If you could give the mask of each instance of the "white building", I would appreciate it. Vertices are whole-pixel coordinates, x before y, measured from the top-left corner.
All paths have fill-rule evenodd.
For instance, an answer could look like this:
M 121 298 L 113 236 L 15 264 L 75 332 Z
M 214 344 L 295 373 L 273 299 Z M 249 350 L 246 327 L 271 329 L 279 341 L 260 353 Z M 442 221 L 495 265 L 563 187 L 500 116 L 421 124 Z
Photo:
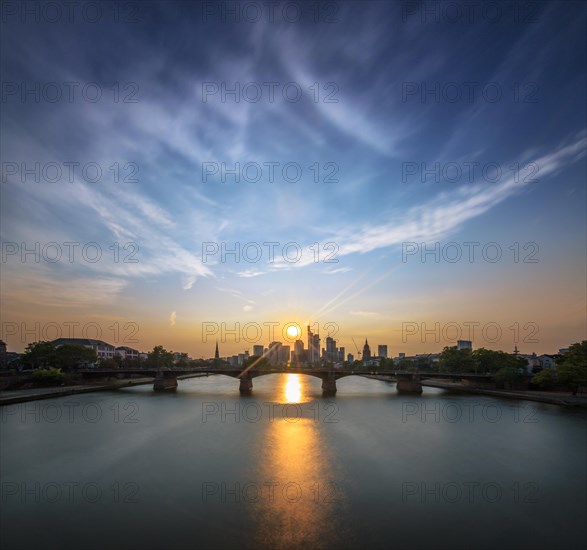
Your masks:
M 82 338 L 60 338 L 50 342 L 56 347 L 69 344 L 74 345 L 81 345 L 95 350 L 98 358 L 98 360 L 113 359 L 116 353 L 116 348 L 113 346 L 101 340 Z
M 118 346 L 115 351 L 115 355 L 117 355 L 123 359 L 138 360 L 140 353 L 138 350 L 125 346 Z

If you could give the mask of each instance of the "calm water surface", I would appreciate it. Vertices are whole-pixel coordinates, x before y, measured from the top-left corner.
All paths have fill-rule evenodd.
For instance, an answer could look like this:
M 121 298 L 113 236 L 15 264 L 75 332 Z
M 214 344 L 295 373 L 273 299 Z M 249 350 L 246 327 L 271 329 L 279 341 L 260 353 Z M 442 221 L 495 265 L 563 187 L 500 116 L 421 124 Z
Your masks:
M 1 408 L 0 449 L 2 488 L 0 543 L 2 550 L 48 548 L 64 549 L 95 548 L 375 548 L 488 548 L 586 548 L 587 413 L 547 405 L 452 393 L 426 388 L 422 397 L 399 396 L 393 384 L 353 377 L 339 380 L 336 398 L 322 398 L 319 379 L 295 374 L 256 377 L 252 396 L 240 397 L 235 379 L 214 377 L 180 381 L 176 394 L 155 394 L 148 385 L 112 393 L 86 394 Z

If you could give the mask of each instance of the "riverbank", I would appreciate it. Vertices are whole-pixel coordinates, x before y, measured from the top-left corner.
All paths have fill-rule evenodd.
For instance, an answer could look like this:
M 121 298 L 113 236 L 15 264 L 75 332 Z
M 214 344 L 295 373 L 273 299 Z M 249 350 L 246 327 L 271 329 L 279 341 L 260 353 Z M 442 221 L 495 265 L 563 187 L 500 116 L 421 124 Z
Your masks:
M 116 380 L 105 383 L 97 384 L 85 384 L 66 386 L 0 391 L 0 406 L 8 405 L 32 401 L 55 398 L 85 393 L 104 391 L 111 391 L 123 388 L 149 384 L 153 384 L 155 378 L 149 377 L 139 378 Z M 178 380 L 197 377 L 206 376 L 206 374 L 199 374 L 195 373 L 186 375 L 178 376 Z
M 518 390 L 497 390 L 464 386 L 453 382 L 427 381 L 422 383 L 423 386 L 432 387 L 454 391 L 487 395 L 497 397 L 532 401 L 571 407 L 576 407 L 587 408 L 587 396 L 574 396 L 569 392 L 522 391 Z
M 569 407 L 574 407 L 587 408 L 587 396 L 574 396 L 569 392 L 522 391 L 518 390 L 501 390 L 481 388 L 477 388 L 456 382 L 440 380 L 428 380 L 422 379 L 421 384 L 425 387 L 432 387 L 445 390 L 487 395 L 495 397 L 539 402 Z M 366 377 L 377 380 L 395 383 L 395 381 L 386 376 L 376 375 L 366 375 Z

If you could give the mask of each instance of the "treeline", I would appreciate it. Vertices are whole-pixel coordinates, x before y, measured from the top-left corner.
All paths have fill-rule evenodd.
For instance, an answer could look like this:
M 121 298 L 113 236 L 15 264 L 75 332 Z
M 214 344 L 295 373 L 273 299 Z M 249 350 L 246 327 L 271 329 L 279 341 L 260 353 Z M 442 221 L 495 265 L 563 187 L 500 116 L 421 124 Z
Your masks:
M 497 383 L 514 385 L 521 380 L 527 377 L 526 369 L 527 365 L 527 359 L 513 354 L 481 348 L 474 350 L 463 349 L 459 350 L 455 347 L 445 347 L 439 356 L 437 361 L 432 361 L 430 357 L 425 355 L 419 356 L 414 359 L 403 359 L 395 362 L 390 359 L 382 359 L 379 365 L 374 367 L 367 367 L 368 370 L 389 370 L 393 369 L 423 372 L 439 372 L 493 374 Z M 531 380 L 533 384 L 545 389 L 566 388 L 576 394 L 579 388 L 587 387 L 587 340 L 570 346 L 569 351 L 556 360 L 556 369 L 545 368 L 534 374 Z M 348 367 L 360 369 L 365 369 L 360 361 L 356 361 Z
M 81 366 L 93 364 L 97 362 L 97 355 L 95 350 L 79 344 L 66 344 L 59 346 L 55 346 L 50 342 L 42 341 L 29 344 L 20 359 L 24 367 L 35 369 L 41 368 L 45 369 L 54 368 L 62 369 L 65 371 L 70 371 Z
M 535 375 L 532 380 L 533 383 L 545 389 L 550 389 L 560 386 L 567 386 L 575 396 L 579 388 L 587 388 L 587 339 L 580 343 L 576 343 L 570 346 L 568 352 L 561 356 L 557 361 L 557 367 L 555 372 L 550 369 L 544 369 Z

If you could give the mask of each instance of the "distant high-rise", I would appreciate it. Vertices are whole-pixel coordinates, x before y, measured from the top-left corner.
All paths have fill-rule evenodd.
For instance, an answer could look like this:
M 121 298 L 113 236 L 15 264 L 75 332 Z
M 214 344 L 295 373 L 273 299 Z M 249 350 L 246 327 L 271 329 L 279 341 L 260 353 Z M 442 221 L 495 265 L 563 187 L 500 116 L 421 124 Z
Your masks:
M 292 363 L 296 364 L 305 363 L 305 357 L 304 346 L 303 341 L 298 339 L 294 344 L 294 349 L 292 355 Z
M 468 340 L 458 340 L 457 343 L 457 349 L 460 350 L 464 350 L 469 349 L 467 350 L 472 350 L 472 341 Z
M 328 361 L 334 362 L 338 360 L 338 351 L 336 347 L 336 341 L 330 336 L 326 338 L 326 350 L 325 359 Z
M 254 345 L 253 348 L 253 355 L 260 357 L 263 356 L 263 345 Z
M 347 356 L 347 360 L 349 363 L 353 363 L 354 361 L 354 357 L 350 352 Z
M 365 340 L 365 344 L 363 348 L 363 357 L 362 355 L 363 361 L 365 361 L 371 359 L 371 353 L 369 345 L 367 339 Z
M 291 354 L 289 345 L 284 345 L 280 346 L 279 351 L 278 362 L 281 364 L 285 364 L 289 363 Z
M 280 360 L 280 349 L 283 343 L 274 341 L 270 343 L 268 349 L 267 358 L 270 364 L 274 366 L 278 364 Z
M 388 358 L 388 352 L 387 345 L 378 345 L 378 355 L 379 357 Z
M 307 351 L 308 358 L 308 362 L 310 364 L 319 362 L 320 358 L 320 339 L 319 334 L 313 334 L 310 324 L 307 328 L 308 348 L 308 353 Z
M 320 353 L 320 339 L 319 334 L 315 334 L 314 336 L 313 334 L 313 362 L 319 362 L 320 358 L 319 351 Z

